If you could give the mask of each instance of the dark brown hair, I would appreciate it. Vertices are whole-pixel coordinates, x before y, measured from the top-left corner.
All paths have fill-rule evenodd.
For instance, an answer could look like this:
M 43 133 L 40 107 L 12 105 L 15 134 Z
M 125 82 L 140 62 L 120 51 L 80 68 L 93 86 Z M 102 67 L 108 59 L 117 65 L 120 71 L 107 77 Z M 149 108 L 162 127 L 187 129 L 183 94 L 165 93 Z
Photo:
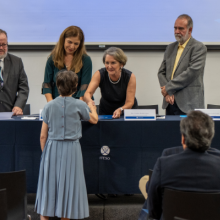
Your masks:
M 80 44 L 78 48 L 74 53 L 74 55 L 70 69 L 71 70 L 77 73 L 79 72 L 83 65 L 82 60 L 83 55 L 87 54 L 86 51 L 84 43 L 84 34 L 80 27 L 74 26 L 69 26 L 64 30 L 60 36 L 59 40 L 56 45 L 54 49 L 52 50 L 51 54 L 53 58 L 54 64 L 58 69 L 60 69 L 64 68 L 65 64 L 64 65 L 65 51 L 64 46 L 65 40 L 66 38 L 73 37 L 78 37 L 80 41 Z
M 59 94 L 63 96 L 68 96 L 76 92 L 77 88 L 78 78 L 77 74 L 72 71 L 59 71 L 56 78 L 56 83 L 58 90 Z

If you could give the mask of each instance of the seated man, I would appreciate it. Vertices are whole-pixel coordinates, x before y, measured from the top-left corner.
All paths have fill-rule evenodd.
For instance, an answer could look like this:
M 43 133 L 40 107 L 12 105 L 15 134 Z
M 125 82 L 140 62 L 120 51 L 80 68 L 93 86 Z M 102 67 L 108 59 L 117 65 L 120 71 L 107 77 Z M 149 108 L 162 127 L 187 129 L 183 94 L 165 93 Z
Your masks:
M 25 106 L 28 97 L 29 91 L 27 76 L 24 70 L 23 64 L 21 59 L 13 55 L 8 53 L 8 46 L 7 33 L 0 29 L 0 112 L 14 112 L 14 115 L 23 115 L 23 109 Z
M 138 220 L 144 220 L 146 219 L 148 215 L 147 204 L 148 193 L 149 185 L 149 177 L 150 176 L 146 175 L 142 177 L 139 182 L 139 188 L 145 199 L 145 202 L 142 209 Z M 179 146 L 177 147 L 173 147 L 165 149 L 163 151 L 161 156 L 164 157 L 164 156 L 168 156 L 180 153 L 184 151 L 183 146 Z M 207 153 L 220 157 L 220 151 L 218 149 L 210 147 L 207 151 Z
M 182 136 L 182 143 L 184 151 L 168 156 L 158 158 L 158 159 L 154 167 L 148 192 L 148 203 L 149 217 L 153 219 L 160 219 L 162 212 L 162 206 L 164 187 L 169 188 L 186 191 L 200 191 L 207 192 L 220 191 L 220 174 L 219 170 L 220 164 L 219 156 L 207 152 L 211 144 L 214 134 L 214 121 L 207 115 L 199 111 L 193 111 L 188 114 L 188 116 L 180 121 L 180 128 Z

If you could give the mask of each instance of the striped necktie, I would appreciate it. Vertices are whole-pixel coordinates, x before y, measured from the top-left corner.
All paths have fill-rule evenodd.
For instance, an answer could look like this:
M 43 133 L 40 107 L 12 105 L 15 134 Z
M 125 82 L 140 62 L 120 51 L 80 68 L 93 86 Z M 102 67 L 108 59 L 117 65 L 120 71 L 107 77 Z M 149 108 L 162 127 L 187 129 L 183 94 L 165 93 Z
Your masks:
M 0 60 L 0 82 L 2 87 L 3 85 L 4 80 L 3 82 L 2 72 L 2 64 L 1 66 L 2 60 Z

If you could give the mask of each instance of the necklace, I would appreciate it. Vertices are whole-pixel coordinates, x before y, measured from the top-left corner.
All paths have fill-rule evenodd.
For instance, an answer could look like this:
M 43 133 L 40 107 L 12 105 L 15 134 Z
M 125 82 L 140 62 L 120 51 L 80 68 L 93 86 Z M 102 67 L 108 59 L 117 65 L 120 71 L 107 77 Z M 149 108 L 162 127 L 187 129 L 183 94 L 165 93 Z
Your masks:
M 121 73 L 119 79 L 115 82 L 112 81 L 108 73 L 109 80 L 112 84 L 116 84 L 120 81 L 121 77 Z

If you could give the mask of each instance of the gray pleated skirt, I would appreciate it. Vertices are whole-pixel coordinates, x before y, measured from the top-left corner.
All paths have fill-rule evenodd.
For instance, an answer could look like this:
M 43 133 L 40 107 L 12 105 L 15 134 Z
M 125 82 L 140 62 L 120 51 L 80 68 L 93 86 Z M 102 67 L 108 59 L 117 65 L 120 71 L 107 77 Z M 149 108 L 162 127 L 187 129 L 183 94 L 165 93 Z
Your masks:
M 35 209 L 37 213 L 43 216 L 47 216 L 51 217 L 56 216 L 60 218 L 81 219 L 89 217 L 89 213 L 87 193 L 85 182 L 81 149 L 79 141 L 65 141 L 47 140 L 41 159 L 38 183 L 37 193 L 36 198 Z

